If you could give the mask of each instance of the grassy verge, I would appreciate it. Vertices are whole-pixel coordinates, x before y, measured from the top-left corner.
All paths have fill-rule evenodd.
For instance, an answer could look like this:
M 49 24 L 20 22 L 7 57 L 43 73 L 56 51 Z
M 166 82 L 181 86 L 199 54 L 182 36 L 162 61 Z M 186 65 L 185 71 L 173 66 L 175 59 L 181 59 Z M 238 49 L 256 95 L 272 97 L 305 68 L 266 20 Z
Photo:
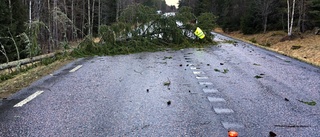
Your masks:
M 1 72 L 0 91 L 0 99 L 2 98 L 6 98 L 12 94 L 20 90 L 25 87 L 29 86 L 30 84 L 44 76 L 49 75 L 63 66 L 73 61 L 74 59 L 73 57 L 61 55 L 57 55 L 56 57 L 52 58 L 45 59 L 33 64 L 30 64 L 24 67 L 14 71 L 10 73 L 8 72 Z

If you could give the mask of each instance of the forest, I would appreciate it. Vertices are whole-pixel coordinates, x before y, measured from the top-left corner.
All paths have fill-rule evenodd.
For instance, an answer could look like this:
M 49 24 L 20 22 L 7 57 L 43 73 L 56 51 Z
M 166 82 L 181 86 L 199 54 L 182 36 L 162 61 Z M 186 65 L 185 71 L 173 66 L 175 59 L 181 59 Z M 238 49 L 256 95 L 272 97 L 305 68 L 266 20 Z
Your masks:
M 185 20 L 182 17 L 189 17 L 185 22 L 188 24 L 192 18 L 198 19 L 199 25 L 206 24 L 202 27 L 211 26 L 207 29 L 211 30 L 215 27 L 220 27 L 226 32 L 236 31 L 240 30 L 243 34 L 263 33 L 273 30 L 282 30 L 288 32 L 288 36 L 298 33 L 304 33 L 312 30 L 320 26 L 320 0 L 180 0 L 178 9 L 171 5 L 167 5 L 165 0 L 1 0 L 0 3 L 0 63 L 4 63 L 25 58 L 53 52 L 58 49 L 68 48 L 68 43 L 71 42 L 86 39 L 88 36 L 105 38 L 105 42 L 110 44 L 114 36 L 124 30 L 137 28 L 139 24 L 157 20 L 158 26 L 167 27 L 169 22 L 156 15 L 157 9 L 163 12 L 178 12 L 183 13 L 175 19 Z M 118 45 L 127 46 L 141 44 L 154 45 L 158 43 L 167 44 L 173 43 L 180 44 L 187 40 L 174 38 L 179 36 L 176 32 L 180 32 L 177 28 L 167 29 L 160 28 L 156 30 L 169 36 L 166 40 L 158 41 L 155 44 L 153 36 L 155 34 L 149 31 L 147 35 L 119 44 L 114 41 L 109 48 L 113 48 Z M 146 41 L 145 36 L 154 42 L 147 42 L 141 43 L 141 41 Z M 120 47 L 124 50 L 131 50 L 127 47 Z M 97 48 L 87 46 L 83 49 Z M 189 26 L 189 30 L 195 27 Z M 111 49 L 104 49 L 109 51 Z

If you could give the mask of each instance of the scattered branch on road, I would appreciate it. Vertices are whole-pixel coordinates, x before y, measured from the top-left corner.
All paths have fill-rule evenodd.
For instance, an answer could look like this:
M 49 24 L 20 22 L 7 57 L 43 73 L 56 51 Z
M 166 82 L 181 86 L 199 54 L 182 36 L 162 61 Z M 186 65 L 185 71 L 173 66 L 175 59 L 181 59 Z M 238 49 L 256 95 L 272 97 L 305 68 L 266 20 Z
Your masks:
M 301 100 L 297 100 L 300 102 L 311 106 L 315 106 L 317 103 L 314 101 L 313 100 L 309 102 Z
M 164 86 L 170 86 L 171 82 L 169 78 L 168 77 L 168 81 L 164 82 Z

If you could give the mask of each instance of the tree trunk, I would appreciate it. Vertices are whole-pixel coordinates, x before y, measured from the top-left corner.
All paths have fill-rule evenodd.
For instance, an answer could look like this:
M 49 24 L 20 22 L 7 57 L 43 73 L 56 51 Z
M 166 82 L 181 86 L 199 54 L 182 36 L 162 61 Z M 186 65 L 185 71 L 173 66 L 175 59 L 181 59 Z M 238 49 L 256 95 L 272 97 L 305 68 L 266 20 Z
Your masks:
M 11 0 L 9 0 L 9 10 L 10 14 L 9 12 L 10 16 L 10 27 L 12 24 L 12 20 L 13 22 L 12 17 L 12 7 Z
M 53 23 L 53 41 L 54 39 L 53 49 L 55 49 L 57 47 L 58 43 L 58 38 L 59 40 L 58 35 L 58 27 L 57 29 L 58 25 L 58 22 L 56 18 L 57 18 L 57 11 L 58 9 L 57 4 L 57 0 L 54 0 L 53 8 L 54 8 Z
M 290 36 L 292 35 L 293 22 L 294 20 L 295 6 L 295 0 L 293 0 L 292 14 L 291 19 L 290 33 L 289 37 Z
M 88 0 L 88 35 L 92 36 L 91 35 L 91 17 L 90 19 L 91 13 L 90 14 L 91 9 L 90 4 L 90 0 Z
M 266 33 L 267 28 L 268 16 L 265 16 L 264 19 L 264 33 Z
M 302 24 L 301 31 L 301 32 L 305 32 L 306 28 L 305 28 L 306 14 L 307 10 L 306 12 L 306 2 L 307 1 L 303 0 L 303 12 L 304 10 L 302 17 L 302 22 L 301 26 Z
M 52 16 L 51 15 L 51 11 L 50 0 L 48 0 L 48 30 L 49 28 L 51 34 L 52 30 L 51 23 Z M 52 51 L 51 47 L 52 49 L 51 44 L 51 37 L 49 33 L 48 46 L 48 50 L 47 48 L 48 51 L 46 52 L 50 53 Z
M 117 4 L 115 5 L 117 5 L 116 12 L 116 22 L 120 21 L 119 20 L 120 8 L 121 0 L 117 0 Z
M 74 17 L 74 0 L 71 0 L 71 13 L 72 11 L 71 15 L 72 25 L 72 31 L 71 29 L 72 36 L 71 37 L 72 41 L 73 41 L 75 37 L 74 36 L 75 32 L 74 31 L 75 24 Z
M 99 0 L 99 4 L 98 9 L 99 10 L 98 13 L 98 33 L 100 33 L 101 19 L 101 0 Z
M 29 0 L 29 31 L 31 29 L 32 17 L 32 4 L 31 0 Z
M 95 0 L 93 0 L 92 9 L 91 13 L 92 11 L 92 17 L 91 15 L 92 20 L 90 30 L 91 28 L 91 33 L 93 33 L 94 20 L 95 6 Z
M 85 8 L 86 10 L 85 5 L 85 0 L 83 0 L 82 5 L 83 3 L 82 7 L 83 11 L 82 9 L 82 16 L 83 14 L 82 19 L 81 33 L 82 31 L 81 35 L 82 33 L 82 39 L 84 37 L 84 33 L 85 21 L 85 12 L 86 14 Z
M 292 34 L 292 30 L 294 18 L 295 6 L 295 0 L 293 0 L 292 6 L 292 10 L 291 12 L 290 4 L 289 0 L 287 0 L 288 12 L 288 36 L 291 36 Z M 291 19 L 291 23 L 290 21 Z

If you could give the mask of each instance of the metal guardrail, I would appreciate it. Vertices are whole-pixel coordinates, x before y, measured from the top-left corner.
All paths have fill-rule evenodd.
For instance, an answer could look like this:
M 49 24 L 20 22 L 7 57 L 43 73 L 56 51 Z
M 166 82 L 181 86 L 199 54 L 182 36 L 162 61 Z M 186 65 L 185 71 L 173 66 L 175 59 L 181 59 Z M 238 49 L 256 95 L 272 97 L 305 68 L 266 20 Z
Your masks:
M 23 65 L 31 63 L 38 61 L 42 59 L 50 58 L 55 56 L 55 53 L 50 53 L 48 54 L 42 55 L 30 58 L 23 59 L 15 61 L 10 62 L 8 63 L 0 64 L 0 71 L 3 70 L 8 69 L 21 65 Z

